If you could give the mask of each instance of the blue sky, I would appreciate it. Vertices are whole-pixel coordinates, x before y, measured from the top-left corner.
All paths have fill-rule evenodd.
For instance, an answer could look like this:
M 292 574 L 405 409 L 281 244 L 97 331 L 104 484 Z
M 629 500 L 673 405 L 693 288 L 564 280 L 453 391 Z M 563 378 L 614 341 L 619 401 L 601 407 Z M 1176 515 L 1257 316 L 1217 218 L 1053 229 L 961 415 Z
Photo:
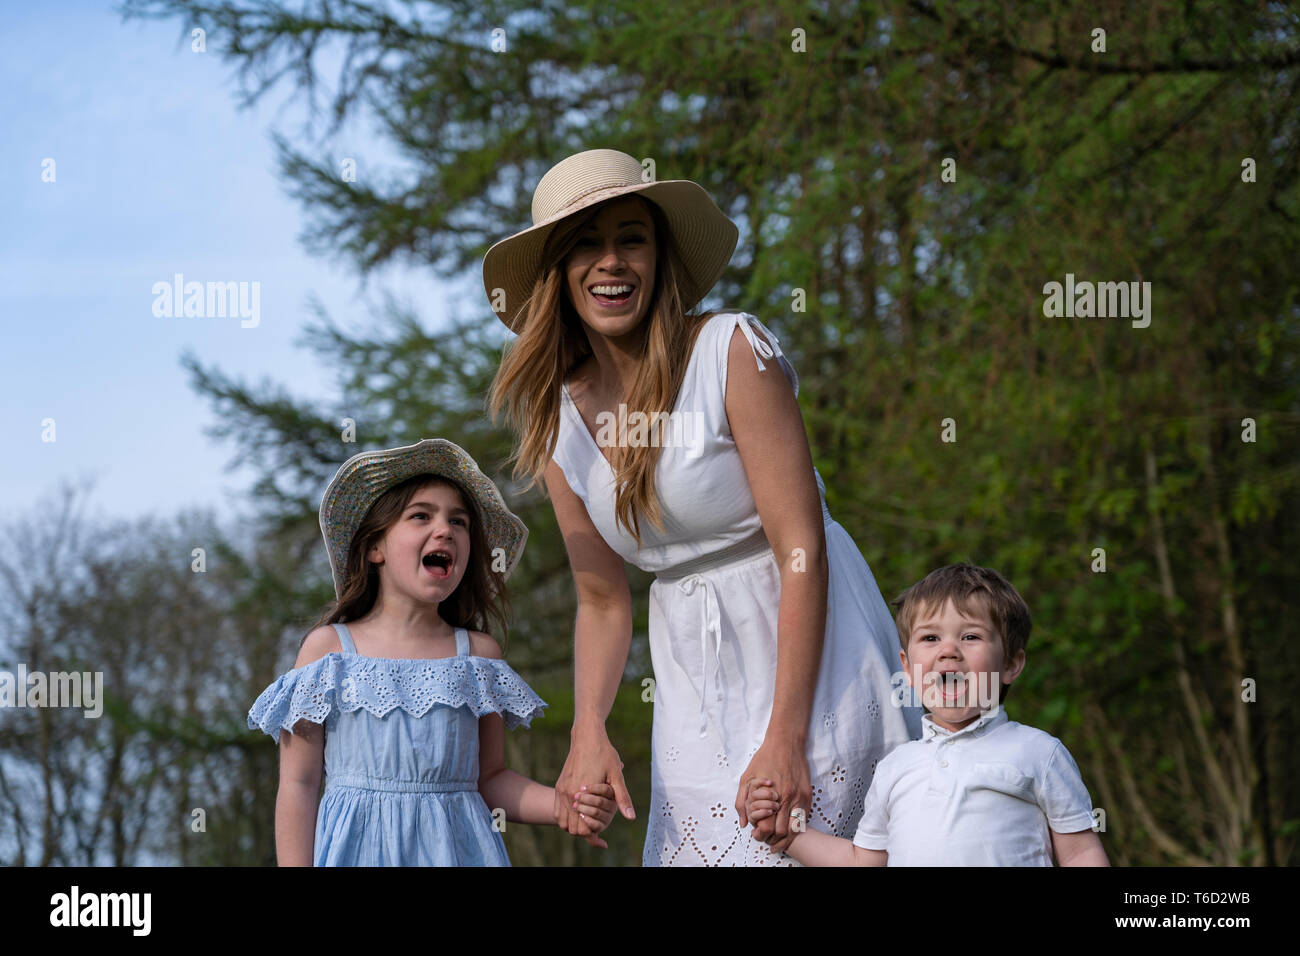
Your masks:
M 239 382 L 273 381 L 300 399 L 325 399 L 337 393 L 331 370 L 294 341 L 313 316 L 306 303 L 315 294 L 333 318 L 349 330 L 376 325 L 383 291 L 414 304 L 427 328 L 487 307 L 473 276 L 454 284 L 440 283 L 430 270 L 404 266 L 373 272 L 365 290 L 349 261 L 311 257 L 297 240 L 307 218 L 278 175 L 269 131 L 277 129 L 298 143 L 307 101 L 293 97 L 287 78 L 255 107 L 240 111 L 236 65 L 221 60 L 210 37 L 207 53 L 193 53 L 178 20 L 123 22 L 108 0 L 80 3 L 0 4 L 0 303 L 0 413 L 12 437 L 0 468 L 0 521 L 30 513 L 61 480 L 95 479 L 89 513 L 113 517 L 166 516 L 194 506 L 212 508 L 219 517 L 246 512 L 253 473 L 226 469 L 238 449 L 204 435 L 217 413 L 190 385 L 178 359 L 187 349 Z M 260 322 L 244 329 L 238 317 L 155 317 L 152 287 L 179 272 L 189 280 L 260 282 Z M 373 134 L 353 124 L 328 145 L 332 154 L 355 156 L 362 172 L 398 164 Z M 55 421 L 55 442 L 42 441 L 43 420 Z M 54 159 L 55 182 L 42 182 L 44 160 Z

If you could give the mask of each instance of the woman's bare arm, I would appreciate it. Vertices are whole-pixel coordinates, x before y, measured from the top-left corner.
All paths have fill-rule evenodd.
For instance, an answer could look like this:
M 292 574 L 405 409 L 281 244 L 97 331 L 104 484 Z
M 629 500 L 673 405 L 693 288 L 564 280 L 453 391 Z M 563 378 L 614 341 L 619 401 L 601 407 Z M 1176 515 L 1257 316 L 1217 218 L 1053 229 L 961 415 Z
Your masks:
M 556 820 L 572 834 L 580 834 L 583 825 L 572 805 L 575 791 L 584 784 L 611 783 L 617 803 L 628 820 L 636 815 L 621 772 L 622 764 L 606 733 L 605 723 L 617 693 L 630 648 L 632 627 L 631 592 L 622 558 L 610 548 L 591 521 L 584 503 L 570 488 L 559 466 L 552 460 L 544 473 L 547 487 L 566 548 L 577 591 L 578 607 L 575 628 L 575 714 L 569 755 L 556 787 Z
M 729 345 L 725 404 L 727 416 L 762 525 L 781 570 L 777 660 L 773 707 L 764 742 L 744 775 L 735 805 L 744 826 L 748 823 L 744 808 L 744 780 L 751 775 L 773 778 L 786 799 L 781 812 L 754 825 L 778 850 L 789 846 L 789 811 L 797 807 L 808 811 L 812 794 L 805 751 L 812 703 L 820 665 L 826 623 L 828 568 L 822 512 L 808 441 L 797 399 L 775 356 L 759 371 L 751 346 L 740 329 L 735 328 Z

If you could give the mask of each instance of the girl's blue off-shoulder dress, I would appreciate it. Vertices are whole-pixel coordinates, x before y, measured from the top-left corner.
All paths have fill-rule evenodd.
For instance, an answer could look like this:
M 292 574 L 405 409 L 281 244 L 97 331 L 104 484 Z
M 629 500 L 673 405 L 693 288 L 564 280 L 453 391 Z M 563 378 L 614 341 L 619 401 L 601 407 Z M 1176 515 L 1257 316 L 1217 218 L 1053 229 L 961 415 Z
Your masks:
M 250 728 L 259 728 L 276 739 L 303 718 L 325 726 L 324 765 L 326 788 L 320 802 L 315 833 L 314 866 L 509 866 L 509 860 L 491 811 L 479 793 L 479 718 L 490 712 L 502 713 L 507 727 L 527 726 L 547 706 L 505 661 L 469 655 L 469 632 L 456 628 L 457 656 L 438 659 L 392 659 L 359 656 L 346 624 L 335 623 L 343 649 L 281 676 L 260 695 L 247 715 Z

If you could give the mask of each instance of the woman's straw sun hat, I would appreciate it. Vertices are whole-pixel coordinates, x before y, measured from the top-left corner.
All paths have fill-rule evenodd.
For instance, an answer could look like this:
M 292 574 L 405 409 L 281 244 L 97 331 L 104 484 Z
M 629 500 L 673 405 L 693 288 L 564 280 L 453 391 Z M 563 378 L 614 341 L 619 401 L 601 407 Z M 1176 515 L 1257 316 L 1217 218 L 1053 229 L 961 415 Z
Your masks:
M 682 308 L 689 310 L 707 294 L 727 267 L 738 240 L 738 229 L 701 186 L 689 180 L 645 181 L 642 163 L 619 150 L 595 149 L 574 154 L 556 164 L 540 179 L 532 199 L 533 226 L 492 245 L 483 261 L 484 287 L 495 311 L 513 332 L 520 331 L 518 324 L 542 263 L 541 256 L 547 240 L 558 223 L 601 202 L 625 195 L 639 195 L 657 205 L 663 214 L 686 269 Z

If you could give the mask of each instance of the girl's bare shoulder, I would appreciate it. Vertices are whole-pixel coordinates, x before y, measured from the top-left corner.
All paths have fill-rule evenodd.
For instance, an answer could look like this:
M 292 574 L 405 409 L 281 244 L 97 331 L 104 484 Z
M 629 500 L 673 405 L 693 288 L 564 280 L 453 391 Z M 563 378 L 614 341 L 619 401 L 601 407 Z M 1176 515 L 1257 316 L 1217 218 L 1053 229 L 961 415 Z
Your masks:
M 481 632 L 469 630 L 471 655 L 489 658 L 502 659 L 503 657 L 499 644 L 491 635 Z
M 311 663 L 333 652 L 342 652 L 342 647 L 336 629 L 331 625 L 326 625 L 315 629 L 308 634 L 304 640 L 294 665 L 295 669 Z

